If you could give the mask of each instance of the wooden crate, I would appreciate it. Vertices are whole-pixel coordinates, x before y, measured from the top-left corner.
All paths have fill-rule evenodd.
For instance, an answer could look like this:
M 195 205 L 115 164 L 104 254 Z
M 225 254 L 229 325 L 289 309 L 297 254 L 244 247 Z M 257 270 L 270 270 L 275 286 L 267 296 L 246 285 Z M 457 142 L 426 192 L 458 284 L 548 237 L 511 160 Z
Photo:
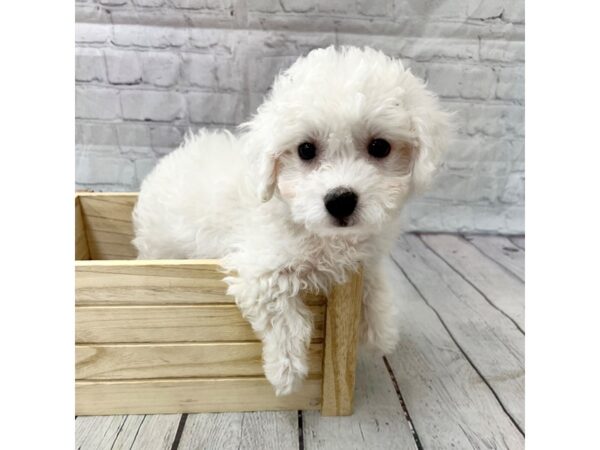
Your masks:
M 315 330 L 309 352 L 310 370 L 301 390 L 293 395 L 276 397 L 262 370 L 261 344 L 238 310 L 232 297 L 228 296 L 218 260 L 135 260 L 136 252 L 131 243 L 133 236 L 131 213 L 138 195 L 129 193 L 78 193 L 75 198 L 76 344 L 76 415 L 175 413 L 271 410 L 321 410 L 322 415 L 350 415 L 352 411 L 358 328 L 362 295 L 362 278 L 356 274 L 344 285 L 336 286 L 328 297 L 306 295 L 305 300 L 314 313 Z

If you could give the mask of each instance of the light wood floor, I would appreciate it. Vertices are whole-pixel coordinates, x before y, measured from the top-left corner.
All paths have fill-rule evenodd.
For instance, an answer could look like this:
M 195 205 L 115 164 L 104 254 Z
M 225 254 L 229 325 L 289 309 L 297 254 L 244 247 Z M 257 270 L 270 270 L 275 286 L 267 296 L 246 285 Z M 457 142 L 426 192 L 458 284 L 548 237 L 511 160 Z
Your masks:
M 370 449 L 520 449 L 524 447 L 524 265 L 525 241 L 524 237 L 436 235 L 405 235 L 399 242 L 392 255 L 396 267 L 393 283 L 402 306 L 401 339 L 396 352 L 387 357 L 363 352 L 358 363 L 354 416 L 323 419 L 318 412 L 282 412 L 84 417 L 76 417 L 76 446 L 81 450 L 154 449 Z

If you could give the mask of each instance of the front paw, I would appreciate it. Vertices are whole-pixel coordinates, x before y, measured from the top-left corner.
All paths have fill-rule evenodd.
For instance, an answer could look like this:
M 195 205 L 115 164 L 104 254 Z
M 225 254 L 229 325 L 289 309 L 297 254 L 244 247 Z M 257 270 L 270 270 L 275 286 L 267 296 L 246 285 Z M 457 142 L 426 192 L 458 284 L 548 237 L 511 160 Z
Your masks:
M 264 369 L 266 377 L 273 386 L 277 396 L 288 395 L 301 387 L 302 383 L 308 372 L 307 363 L 303 357 L 288 355 L 281 355 L 274 358 L 269 361 L 265 360 Z
M 360 326 L 359 333 L 359 340 L 361 345 L 372 349 L 376 349 L 387 355 L 392 353 L 395 349 L 399 340 L 400 330 L 396 324 L 387 324 L 387 326 L 379 323 L 379 328 L 370 324 L 365 320 L 363 320 Z

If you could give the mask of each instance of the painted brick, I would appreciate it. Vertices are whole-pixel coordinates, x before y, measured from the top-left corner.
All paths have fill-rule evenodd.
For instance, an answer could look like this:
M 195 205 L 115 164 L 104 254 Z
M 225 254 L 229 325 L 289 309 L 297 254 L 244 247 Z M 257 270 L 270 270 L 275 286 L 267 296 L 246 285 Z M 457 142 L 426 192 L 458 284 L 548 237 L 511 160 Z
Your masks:
M 201 9 L 206 6 L 205 5 L 205 0 L 170 0 L 170 2 L 175 8 L 188 9 Z
M 135 154 L 136 158 L 142 156 L 152 156 L 153 154 L 151 145 L 150 132 L 148 128 L 143 124 L 126 123 L 128 122 L 115 125 L 120 149 L 122 153 L 130 156 Z
M 165 154 L 179 146 L 183 139 L 183 134 L 182 129 L 169 125 L 165 126 L 156 125 L 150 128 L 150 137 L 153 150 L 158 154 Z
M 480 60 L 485 61 L 516 62 L 523 62 L 525 58 L 525 49 L 524 42 L 520 41 L 496 40 L 482 40 L 480 43 L 479 54 Z
M 105 24 L 87 23 L 77 23 L 75 27 L 75 39 L 76 43 L 91 44 L 102 44 L 108 41 L 110 37 L 111 31 L 110 25 Z
M 359 13 L 369 16 L 384 16 L 388 14 L 391 7 L 390 2 L 385 0 L 374 1 L 370 0 L 359 0 L 357 3 L 357 9 Z
M 278 0 L 254 0 L 248 4 L 248 10 L 252 12 L 254 11 L 259 12 L 272 13 L 281 11 L 281 7 Z
M 142 68 L 138 53 L 134 51 L 105 51 L 105 55 L 108 77 L 108 81 L 112 84 L 139 84 L 142 80 Z
M 81 118 L 85 119 L 89 118 L 98 119 L 116 119 L 120 117 L 120 111 L 118 91 L 111 89 L 92 87 L 87 87 L 77 86 L 76 91 L 75 101 L 76 105 L 75 108 L 76 118 Z
M 183 61 L 183 76 L 187 83 L 193 86 L 204 87 L 211 87 L 216 86 L 217 82 L 216 71 L 216 65 L 214 56 L 210 55 L 185 54 Z
M 243 104 L 239 94 L 219 93 L 194 93 L 187 95 L 190 114 L 190 121 L 194 123 L 217 124 L 238 124 L 244 116 L 243 109 Z
M 503 68 L 498 68 L 496 71 L 498 75 L 498 84 L 496 90 L 496 97 L 502 99 L 513 100 L 517 100 L 521 101 L 524 100 L 524 67 L 520 66 L 519 67 Z
M 79 150 L 76 154 L 76 182 L 80 184 L 111 184 L 125 186 L 132 186 L 134 182 L 135 172 L 135 168 L 133 162 L 126 157 L 110 156 L 92 153 L 84 150 Z
M 170 87 L 176 85 L 178 81 L 180 73 L 180 60 L 178 55 L 169 53 L 159 52 L 146 52 L 141 54 L 142 72 L 142 80 L 146 83 L 162 87 Z
M 165 4 L 165 0 L 132 0 L 133 2 L 136 6 L 145 7 L 157 7 L 161 6 Z
M 103 54 L 100 50 L 92 48 L 77 48 L 75 55 L 76 59 L 75 70 L 75 79 L 78 81 L 88 82 L 93 81 L 104 81 L 106 78 L 106 73 Z
M 281 0 L 281 4 L 284 11 L 289 12 L 299 13 L 311 11 L 316 8 L 316 0 Z
M 153 47 L 158 48 L 181 47 L 188 41 L 188 30 L 184 28 L 166 27 L 148 27 L 140 25 L 130 25 L 122 24 L 118 26 L 114 26 L 112 41 L 115 45 L 125 47 Z
M 175 92 L 131 90 L 121 92 L 121 102 L 124 119 L 148 121 L 171 121 L 181 119 L 185 116 L 186 111 L 184 97 L 180 94 Z
M 118 147 L 118 141 L 116 131 L 112 124 L 96 123 L 88 123 L 80 121 L 76 124 L 75 142 L 78 144 L 96 146 L 107 146 Z

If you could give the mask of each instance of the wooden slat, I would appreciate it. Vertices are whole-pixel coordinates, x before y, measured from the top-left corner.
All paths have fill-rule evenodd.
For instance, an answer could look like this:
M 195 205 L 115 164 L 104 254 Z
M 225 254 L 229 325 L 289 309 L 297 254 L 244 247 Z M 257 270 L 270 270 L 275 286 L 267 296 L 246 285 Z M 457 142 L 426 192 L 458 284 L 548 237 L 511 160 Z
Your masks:
M 78 417 L 75 421 L 75 448 L 79 450 L 89 450 L 110 449 L 112 445 L 118 436 L 125 423 L 127 416 L 121 415 L 114 415 L 106 417 Z M 133 420 L 139 419 L 134 417 Z
M 133 344 L 111 345 L 76 345 L 76 379 L 106 380 L 129 379 L 162 378 L 263 376 L 262 357 L 262 344 L 258 342 L 248 342 L 244 343 L 205 343 L 183 344 Z M 312 343 L 309 349 L 309 373 L 313 375 L 321 374 L 322 367 L 323 346 L 319 343 Z
M 183 413 L 200 412 L 224 412 L 270 410 L 320 409 L 321 379 L 308 379 L 304 381 L 303 387 L 300 391 L 287 396 L 276 397 L 270 384 L 265 378 L 226 378 L 224 379 L 189 379 L 167 380 L 117 381 L 96 382 L 76 381 L 76 414 L 79 415 Z
M 516 246 L 525 251 L 525 240 L 526 240 L 525 236 L 514 236 L 510 237 L 511 242 Z
M 411 418 L 423 448 L 453 448 L 458 449 L 487 448 L 516 450 L 524 448 L 524 437 L 510 419 L 494 395 L 456 344 L 435 313 L 425 302 L 399 270 L 394 272 L 392 281 L 401 309 L 401 331 L 398 349 L 388 359 Z
M 362 273 L 352 275 L 347 283 L 334 286 L 328 300 L 323 368 L 323 403 L 321 412 L 324 416 L 352 414 L 353 405 L 356 363 L 358 340 L 358 333 L 363 293 L 363 286 Z
M 77 194 L 81 204 L 91 257 L 96 260 L 119 259 L 136 259 L 137 251 L 130 242 L 134 237 L 131 214 L 137 198 L 137 194 L 112 194 Z
M 507 237 L 501 236 L 468 235 L 465 238 L 475 246 L 483 253 L 492 259 L 515 275 L 521 280 L 525 281 L 525 266 L 524 262 L 525 254 L 523 250 L 511 242 Z
M 86 233 L 82 215 L 80 201 L 78 197 L 75 198 L 75 260 L 86 260 L 90 259 L 90 255 Z
M 523 282 L 492 261 L 462 239 L 454 235 L 422 235 L 423 241 L 428 245 L 467 280 L 475 286 L 497 307 L 510 317 L 524 330 L 524 286 Z
M 514 323 L 491 305 L 476 290 L 430 250 L 425 245 L 419 238 L 413 235 L 404 237 L 394 250 L 393 256 L 430 305 L 437 313 L 457 343 L 494 391 L 506 409 L 523 430 L 525 426 L 524 407 L 525 376 L 524 336 Z
M 175 342 L 237 341 L 253 341 L 258 340 L 249 324 L 242 316 L 236 305 L 190 305 L 188 306 L 122 306 L 76 307 L 76 343 L 152 343 Z M 319 339 L 323 337 L 324 306 L 310 306 L 314 316 L 314 326 L 313 339 Z
M 143 304 L 147 305 L 176 303 L 185 304 L 217 303 L 234 304 L 234 299 L 225 294 L 227 287 L 222 280 L 224 275 L 218 261 L 204 261 L 167 260 L 163 261 L 133 261 L 125 262 L 109 261 L 80 263 L 76 265 L 76 305 L 128 305 Z
M 259 412 L 216 414 L 189 414 L 180 441 L 178 450 L 216 449 L 223 450 L 236 450 L 240 449 L 249 450 L 290 450 L 298 448 L 298 416 L 296 411 L 283 412 Z
M 356 373 L 356 387 L 354 412 L 351 417 L 334 417 L 322 418 L 319 412 L 304 412 L 304 449 L 336 450 L 357 449 L 398 449 L 409 450 L 417 448 L 408 423 L 403 413 L 400 401 L 381 355 L 376 352 L 362 350 L 359 354 Z
M 171 414 L 167 415 L 145 415 L 143 421 L 137 429 L 132 443 L 129 446 L 127 440 L 123 440 L 122 445 L 120 440 L 118 439 L 115 446 L 112 450 L 119 448 L 126 450 L 171 450 L 181 416 L 180 414 Z
M 149 415 L 81 416 L 76 419 L 76 449 L 81 450 L 102 450 L 106 449 L 119 450 L 171 450 L 181 415 L 179 414 L 171 414 L 169 415 Z
M 76 263 L 76 304 L 81 306 L 118 305 L 202 304 L 206 303 L 235 304 L 234 298 L 226 294 L 227 284 L 221 280 L 225 277 L 217 260 L 137 260 L 135 261 L 82 261 Z M 323 305 L 327 302 L 325 296 L 306 293 L 302 295 L 306 303 L 312 305 Z

